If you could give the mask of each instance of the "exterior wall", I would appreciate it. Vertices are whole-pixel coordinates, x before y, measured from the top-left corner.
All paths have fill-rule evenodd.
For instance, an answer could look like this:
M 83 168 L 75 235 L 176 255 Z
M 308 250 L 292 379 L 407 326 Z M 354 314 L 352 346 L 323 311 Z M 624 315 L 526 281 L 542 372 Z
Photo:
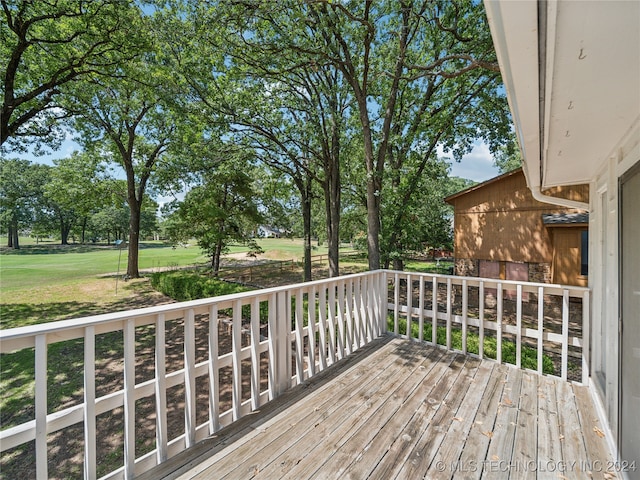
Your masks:
M 519 170 L 471 189 L 448 200 L 454 207 L 454 255 L 457 260 L 456 271 L 459 275 L 478 276 L 477 263 L 475 269 L 470 268 L 470 259 L 506 262 L 525 262 L 531 265 L 539 265 L 530 270 L 529 276 L 549 284 L 553 279 L 549 269 L 554 261 L 554 244 L 551 230 L 543 224 L 542 213 L 570 213 L 578 211 L 539 202 L 534 199 L 526 184 L 524 174 Z M 555 187 L 546 191 L 546 193 L 577 201 L 588 202 L 589 192 L 589 185 L 566 187 Z M 586 285 L 586 277 L 579 281 L 580 267 L 579 263 L 566 277 L 571 280 L 565 283 L 577 285 Z M 574 227 L 563 228 L 575 230 L 577 236 L 579 230 Z
M 537 283 L 552 283 L 552 269 L 550 263 L 526 263 L 528 270 L 528 278 L 524 280 L 527 281 Z M 480 271 L 479 260 L 475 259 L 457 258 L 455 260 L 454 274 L 460 276 L 466 276 L 475 277 L 482 276 Z M 499 271 L 506 272 L 506 268 L 502 267 Z M 507 275 L 499 275 L 503 277 Z M 505 262 L 499 262 L 504 264 Z
M 618 184 L 619 179 L 640 160 L 640 124 L 636 123 L 635 127 L 628 134 L 605 162 L 598 176 L 592 184 L 591 212 L 589 229 L 590 233 L 590 265 L 589 286 L 593 291 L 592 308 L 592 332 L 591 336 L 592 364 L 591 368 L 592 384 L 602 403 L 603 413 L 606 417 L 615 443 L 619 433 L 619 357 L 620 345 L 618 320 L 619 316 L 619 287 L 620 263 L 625 261 L 619 257 L 619 237 L 620 239 Z
M 587 276 L 581 275 L 581 234 L 587 228 L 574 228 L 560 227 L 551 229 L 552 242 L 553 246 L 552 279 L 553 283 L 568 285 L 587 286 L 588 280 Z
M 520 170 L 511 175 L 449 200 L 454 207 L 454 254 L 456 258 L 471 258 L 491 260 L 538 263 L 551 263 L 553 259 L 553 248 L 551 236 L 542 221 L 541 214 L 571 212 L 572 210 L 539 202 L 533 198 L 527 186 L 524 175 Z M 576 200 L 588 202 L 588 186 L 577 186 L 573 187 L 555 188 L 553 193 Z

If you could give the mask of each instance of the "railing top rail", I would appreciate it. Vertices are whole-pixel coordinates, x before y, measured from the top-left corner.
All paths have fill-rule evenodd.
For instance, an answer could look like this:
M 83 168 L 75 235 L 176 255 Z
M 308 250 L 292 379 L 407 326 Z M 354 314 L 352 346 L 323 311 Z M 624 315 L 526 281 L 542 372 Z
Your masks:
M 177 312 L 189 309 L 194 309 L 236 300 L 250 299 L 256 297 L 265 297 L 274 293 L 293 290 L 304 289 L 337 281 L 343 281 L 359 277 L 372 275 L 381 272 L 380 270 L 359 273 L 325 279 L 254 290 L 243 292 L 183 302 L 179 302 L 143 308 L 89 316 L 8 329 L 0 330 L 0 342 L 72 329 L 80 327 L 95 326 L 106 323 L 151 316 L 163 313 Z
M 569 285 L 531 282 L 490 278 L 466 276 L 449 275 L 436 273 L 389 270 L 385 271 L 390 274 L 411 275 L 417 275 L 429 277 L 436 277 L 444 279 L 451 279 L 460 283 L 465 279 L 468 283 L 481 281 L 484 283 L 508 285 L 522 285 L 530 287 L 543 287 L 546 289 L 567 289 L 572 292 L 586 292 L 590 291 L 590 287 L 584 287 Z

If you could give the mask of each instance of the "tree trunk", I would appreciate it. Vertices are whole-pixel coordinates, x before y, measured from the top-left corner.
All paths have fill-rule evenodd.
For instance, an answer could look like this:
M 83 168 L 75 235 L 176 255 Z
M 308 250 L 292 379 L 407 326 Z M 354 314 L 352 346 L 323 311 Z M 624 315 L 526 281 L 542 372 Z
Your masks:
M 328 248 L 329 270 L 329 276 L 334 277 L 339 276 L 339 247 L 340 207 L 341 203 L 340 196 L 340 188 L 339 169 L 337 165 L 334 165 L 335 168 L 325 170 L 327 178 L 324 184 L 325 203 L 327 218 L 327 236 Z
M 140 276 L 138 267 L 139 247 L 139 234 L 140 226 L 141 206 L 142 200 L 138 201 L 135 197 L 133 199 L 129 198 L 130 214 L 129 233 L 128 254 L 127 277 L 132 278 L 139 278 Z
M 16 219 L 14 218 L 11 225 L 10 230 L 11 233 L 10 236 L 12 240 L 11 241 L 13 249 L 20 249 L 19 238 L 19 234 L 18 223 Z
M 214 253 L 212 257 L 212 268 L 213 276 L 218 277 L 220 268 L 220 259 L 223 246 L 222 238 L 216 244 Z
M 312 248 L 311 225 L 311 181 L 308 177 L 304 188 L 300 191 L 302 198 L 302 209 L 304 238 L 304 281 L 312 281 L 312 271 L 311 256 Z
M 14 239 L 13 234 L 13 229 L 12 225 L 9 225 L 8 228 L 7 243 L 7 247 L 9 248 L 13 248 L 13 243 Z

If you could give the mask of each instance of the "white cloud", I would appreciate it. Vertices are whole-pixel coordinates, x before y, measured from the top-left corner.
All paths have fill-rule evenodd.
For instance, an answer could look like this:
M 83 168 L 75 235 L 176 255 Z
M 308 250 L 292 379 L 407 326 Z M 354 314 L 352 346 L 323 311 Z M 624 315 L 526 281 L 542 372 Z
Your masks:
M 451 165 L 451 171 L 450 175 L 458 177 L 470 179 L 477 182 L 482 182 L 499 175 L 499 171 L 493 164 L 493 158 L 487 145 L 481 141 L 477 141 L 474 146 L 473 150 L 468 154 L 464 156 L 460 162 L 455 161 L 451 154 L 447 154 L 443 152 L 442 147 L 438 147 L 438 155 L 446 159 Z

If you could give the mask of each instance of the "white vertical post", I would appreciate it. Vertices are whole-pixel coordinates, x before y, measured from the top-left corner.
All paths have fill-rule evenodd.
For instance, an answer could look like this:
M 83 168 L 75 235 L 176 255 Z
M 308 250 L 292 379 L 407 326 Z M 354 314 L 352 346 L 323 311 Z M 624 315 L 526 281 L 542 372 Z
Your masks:
M 327 365 L 327 341 L 326 337 L 327 333 L 327 303 L 326 298 L 327 294 L 326 285 L 324 284 L 320 286 L 319 295 L 319 349 L 320 371 L 326 369 Z
M 372 281 L 369 275 L 364 276 L 364 290 L 363 295 L 364 301 L 363 308 L 365 308 L 366 324 L 366 332 L 367 330 L 366 342 L 367 344 L 372 341 L 374 337 L 373 328 L 373 315 L 371 301 L 371 289 Z
M 85 328 L 84 345 L 84 478 L 88 480 L 92 480 L 96 478 L 96 429 L 95 406 L 95 326 L 90 326 Z
M 47 452 L 47 374 L 48 370 L 47 359 L 47 338 L 46 334 L 36 335 L 35 342 L 35 416 L 36 427 L 35 438 L 36 460 L 36 478 L 39 480 L 46 480 L 48 477 Z
M 503 310 L 503 296 L 502 283 L 498 281 L 497 288 L 497 361 L 502 364 L 502 332 Z
M 157 315 L 155 325 L 155 386 L 156 420 L 156 455 L 158 464 L 167 460 L 168 456 L 167 448 L 168 440 L 167 411 L 166 388 L 166 334 L 165 315 L 162 313 Z
M 516 287 L 517 289 L 516 322 L 516 326 L 517 330 L 516 335 L 516 364 L 517 368 L 521 368 L 522 360 L 522 285 L 518 283 Z
M 433 275 L 432 282 L 432 343 L 437 346 L 437 336 L 438 314 L 438 300 L 437 296 L 438 284 L 437 277 Z
M 277 337 L 278 333 L 277 318 L 277 293 L 272 293 L 269 299 L 268 309 L 269 311 L 268 330 L 269 340 L 269 366 L 268 370 L 269 390 L 269 400 L 272 400 L 278 396 L 277 374 L 278 364 L 278 346 Z
M 241 388 L 242 384 L 241 373 L 241 361 L 240 357 L 241 345 L 241 326 L 242 304 L 240 300 L 236 300 L 233 304 L 232 329 L 232 367 L 233 371 L 232 378 L 232 417 L 234 421 L 238 420 L 241 416 Z
M 419 286 L 419 302 L 418 321 L 418 325 L 419 331 L 418 336 L 418 340 L 422 342 L 424 339 L 424 292 L 424 276 L 419 276 L 420 285 Z
M 336 317 L 335 319 L 336 307 L 335 294 L 336 286 L 335 282 L 331 282 L 328 287 L 329 291 L 328 308 L 329 313 L 327 317 L 329 334 L 328 338 L 329 352 L 329 360 L 330 364 L 335 363 L 336 359 Z
M 538 374 L 543 375 L 543 345 L 544 323 L 544 287 L 538 287 L 538 330 L 537 353 L 537 370 Z
M 354 349 L 354 326 L 353 303 L 353 279 L 351 278 L 346 281 L 346 301 L 345 312 L 346 326 L 345 341 L 346 353 L 347 355 L 351 354 Z
M 184 328 L 184 351 L 185 373 L 185 424 L 186 444 L 187 448 L 195 444 L 196 418 L 195 353 L 195 321 L 193 309 L 188 309 L 186 313 Z
M 304 347 L 303 324 L 303 290 L 301 287 L 297 292 L 295 298 L 295 328 L 296 350 L 295 361 L 296 359 L 296 382 L 299 384 L 304 381 Z
M 291 380 L 291 354 L 290 356 L 291 344 L 290 337 L 291 327 L 290 296 L 288 292 L 277 292 L 277 316 L 276 320 L 277 368 L 276 372 L 277 386 L 277 394 L 279 395 L 289 388 Z
M 582 384 L 587 385 L 589 381 L 590 371 L 590 294 L 588 290 L 583 293 L 582 304 L 582 347 L 581 351 L 582 355 Z
M 394 277 L 394 334 L 399 336 L 399 309 L 400 287 L 399 274 L 395 272 Z
M 388 328 L 387 324 L 388 310 L 388 284 L 387 275 L 386 271 L 381 271 L 380 274 L 379 290 L 380 294 L 379 300 L 380 302 L 380 330 L 381 334 L 387 332 Z
M 252 410 L 257 410 L 260 405 L 260 356 L 259 352 L 260 334 L 260 318 L 259 299 L 256 295 L 253 300 L 251 307 L 250 334 L 251 332 L 251 400 Z
M 338 284 L 337 317 L 337 335 L 338 359 L 344 358 L 345 354 L 345 282 L 341 280 Z
M 561 366 L 561 378 L 566 381 L 567 377 L 568 344 L 569 320 L 569 290 L 565 288 L 563 291 L 562 314 L 562 343 Z
M 134 478 L 135 473 L 134 469 L 135 465 L 135 322 L 132 318 L 125 321 L 123 334 L 124 338 L 124 460 L 125 478 L 130 479 Z
M 316 343 L 317 345 L 316 336 L 316 286 L 313 286 L 308 293 L 308 334 L 309 352 L 308 356 L 309 368 L 309 373 L 310 377 L 316 374 Z
M 219 354 L 218 341 L 218 306 L 215 304 L 210 306 L 209 311 L 208 361 L 209 379 L 209 429 L 211 435 L 221 428 L 219 418 L 219 381 L 218 358 Z M 271 371 L 271 363 L 268 370 Z
M 467 352 L 467 338 L 468 316 L 468 291 L 467 280 L 463 278 L 462 285 L 462 347 L 462 351 L 465 355 Z
M 362 319 L 360 307 L 361 297 L 361 275 L 355 279 L 354 284 L 354 299 L 353 304 L 354 326 L 354 344 L 356 349 L 362 346 Z
M 447 308 L 446 325 L 446 346 L 447 350 L 451 350 L 451 339 L 452 317 L 452 301 L 451 297 L 452 291 L 452 285 L 451 278 L 447 278 L 447 305 L 446 310 Z
M 484 283 L 481 279 L 479 286 L 479 344 L 478 348 L 479 350 L 479 356 L 481 359 L 484 358 L 484 323 L 485 317 L 484 306 L 485 300 L 484 287 Z
M 413 291 L 412 286 L 412 279 L 410 274 L 407 274 L 406 279 L 406 306 L 407 310 L 406 321 L 406 334 L 409 339 L 413 338 L 412 337 L 412 330 L 411 326 L 413 314 L 413 301 L 412 295 Z

